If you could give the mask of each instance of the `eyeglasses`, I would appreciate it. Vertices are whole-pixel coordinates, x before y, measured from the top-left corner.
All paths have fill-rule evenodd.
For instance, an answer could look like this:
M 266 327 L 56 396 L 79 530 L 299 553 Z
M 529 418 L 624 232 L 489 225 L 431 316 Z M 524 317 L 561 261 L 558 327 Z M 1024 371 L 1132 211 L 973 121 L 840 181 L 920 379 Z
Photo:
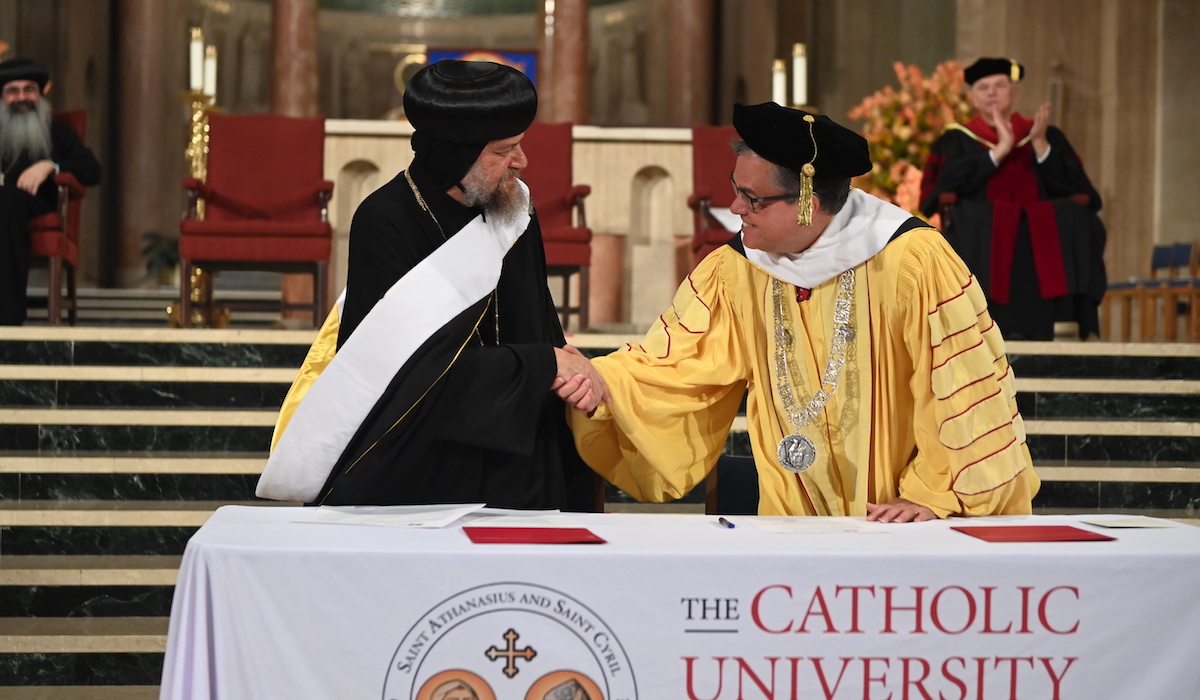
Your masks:
M 730 174 L 730 181 L 735 194 L 735 199 L 742 198 L 745 202 L 749 210 L 753 213 L 757 213 L 761 210 L 759 204 L 785 200 L 795 200 L 800 195 L 797 193 L 792 193 L 763 197 L 752 197 L 736 185 L 732 171 Z

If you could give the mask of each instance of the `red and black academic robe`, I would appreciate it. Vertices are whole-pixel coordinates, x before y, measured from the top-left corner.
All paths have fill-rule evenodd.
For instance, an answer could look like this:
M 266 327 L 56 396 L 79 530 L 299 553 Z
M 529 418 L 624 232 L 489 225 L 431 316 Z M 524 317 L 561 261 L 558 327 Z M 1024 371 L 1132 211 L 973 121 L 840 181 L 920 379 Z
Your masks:
M 1096 213 L 1102 203 L 1073 148 L 1059 129 L 1052 126 L 1046 130 L 1050 151 L 1045 161 L 1039 164 L 1032 145 L 1026 140 L 1033 122 L 1015 113 L 1011 120 L 1017 145 L 997 167 L 988 153 L 999 136 L 978 115 L 961 129 L 949 129 L 934 144 L 922 182 L 921 212 L 930 217 L 937 211 L 940 194 L 951 192 L 959 196 L 948 225 L 943 227 L 946 238 L 980 281 L 987 294 L 990 312 L 1007 338 L 1052 340 L 1054 321 L 1078 321 L 1081 338 L 1100 333 L 1097 309 L 1107 287 L 1103 256 L 1106 232 Z M 1088 205 L 1083 206 L 1068 198 L 1079 193 L 1088 196 Z

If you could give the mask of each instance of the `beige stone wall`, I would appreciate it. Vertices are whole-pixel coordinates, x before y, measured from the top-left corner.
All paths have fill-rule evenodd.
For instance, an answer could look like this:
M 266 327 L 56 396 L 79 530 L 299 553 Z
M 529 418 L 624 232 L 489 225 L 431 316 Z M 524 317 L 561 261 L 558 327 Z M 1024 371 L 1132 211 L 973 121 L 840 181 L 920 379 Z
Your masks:
M 1193 0 L 1163 0 L 1160 64 L 1161 106 L 1158 139 L 1158 188 L 1156 204 L 1157 218 L 1156 242 L 1200 241 L 1200 163 L 1200 131 L 1196 124 L 1196 115 L 1200 113 L 1200 34 L 1200 4 Z
M 678 240 L 690 238 L 692 232 L 691 213 L 685 204 L 692 185 L 690 129 L 611 128 L 576 126 L 573 156 L 574 182 L 592 186 L 592 194 L 586 202 L 589 228 L 601 239 L 601 255 L 593 255 L 592 298 L 597 309 L 612 309 L 611 296 L 619 297 L 620 318 L 596 318 L 600 325 L 646 329 L 670 302 L 678 282 L 675 259 Z M 326 127 L 325 176 L 336 184 L 329 217 L 335 232 L 335 290 L 345 287 L 349 227 L 355 209 L 369 193 L 396 175 L 411 161 L 411 126 L 404 122 L 329 120 Z M 620 239 L 618 258 L 610 256 L 612 238 Z

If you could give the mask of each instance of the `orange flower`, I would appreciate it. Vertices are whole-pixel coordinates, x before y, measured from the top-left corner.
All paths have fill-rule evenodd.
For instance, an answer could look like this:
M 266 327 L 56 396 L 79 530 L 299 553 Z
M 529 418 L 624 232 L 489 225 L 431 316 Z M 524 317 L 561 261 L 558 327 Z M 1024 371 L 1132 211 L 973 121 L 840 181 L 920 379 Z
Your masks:
M 861 131 L 868 141 L 872 160 L 875 165 L 871 172 L 856 179 L 856 186 L 915 212 L 917 205 L 913 192 L 913 183 L 920 180 L 920 168 L 928 158 L 932 145 L 950 123 L 966 119 L 969 109 L 964 93 L 964 82 L 960 65 L 955 60 L 940 64 L 926 77 L 917 66 L 897 62 L 892 65 L 899 84 L 899 91 L 889 85 L 866 97 L 848 113 L 849 118 L 865 120 Z

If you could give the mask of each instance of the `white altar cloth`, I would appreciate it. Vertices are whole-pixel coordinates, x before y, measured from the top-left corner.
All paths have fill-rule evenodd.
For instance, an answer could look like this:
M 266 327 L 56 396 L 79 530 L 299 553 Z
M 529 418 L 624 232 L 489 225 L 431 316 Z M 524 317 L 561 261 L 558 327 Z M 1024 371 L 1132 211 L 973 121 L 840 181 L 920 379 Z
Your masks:
M 423 530 L 297 523 L 298 508 L 222 507 L 189 541 L 175 592 L 161 693 L 162 699 L 334 698 L 522 700 L 526 698 L 663 699 L 1043 700 L 1191 698 L 1200 694 L 1200 527 L 1104 530 L 1069 516 L 1001 517 L 880 526 L 876 533 L 772 533 L 759 531 L 744 517 L 730 530 L 708 516 L 607 514 L 572 516 L 608 542 L 600 545 L 476 545 L 458 528 Z M 950 530 L 950 526 L 1019 524 L 1067 524 L 1118 537 L 1112 542 L 990 543 Z

